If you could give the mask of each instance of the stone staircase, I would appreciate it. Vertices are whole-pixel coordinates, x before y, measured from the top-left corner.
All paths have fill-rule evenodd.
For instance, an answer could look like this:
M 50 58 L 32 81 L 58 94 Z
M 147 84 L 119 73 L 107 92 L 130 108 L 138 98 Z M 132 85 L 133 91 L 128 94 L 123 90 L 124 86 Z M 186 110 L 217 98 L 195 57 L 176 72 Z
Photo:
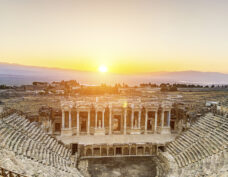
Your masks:
M 15 113 L 0 119 L 0 153 L 14 153 L 15 159 L 24 161 L 28 162 L 28 161 L 33 163 L 37 165 L 38 164 L 43 168 L 48 167 L 46 168 L 51 168 L 50 173 L 51 171 L 58 172 L 62 172 L 58 174 L 65 174 L 62 176 L 82 176 L 79 171 L 75 168 L 75 164 L 71 159 L 71 151 L 63 145 L 59 143 L 56 139 L 48 135 L 38 127 L 35 124 L 31 123 L 23 117 Z M 5 160 L 1 158 L 5 155 L 0 155 L 0 160 Z M 46 176 L 52 176 L 51 174 Z M 26 171 L 24 172 L 26 176 Z

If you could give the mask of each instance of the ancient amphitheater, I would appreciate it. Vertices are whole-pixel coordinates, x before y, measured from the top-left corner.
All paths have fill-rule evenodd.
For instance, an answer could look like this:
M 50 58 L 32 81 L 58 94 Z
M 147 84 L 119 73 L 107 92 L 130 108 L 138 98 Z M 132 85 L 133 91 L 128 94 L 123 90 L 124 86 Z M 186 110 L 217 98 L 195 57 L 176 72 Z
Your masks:
M 47 134 L 33 123 L 31 123 L 21 115 L 15 113 L 7 115 L 5 114 L 0 120 L 0 165 L 1 169 L 0 176 L 40 176 L 55 177 L 59 176 L 63 177 L 72 176 L 83 176 L 81 172 L 77 169 L 77 156 L 71 156 L 71 150 L 60 143 L 53 137 Z M 157 176 L 181 177 L 192 176 L 203 176 L 224 177 L 228 176 L 228 151 L 227 147 L 228 143 L 228 120 L 227 115 L 220 115 L 209 113 L 200 118 L 187 130 L 178 135 L 175 140 L 167 144 L 164 149 L 158 149 L 156 156 L 157 160 Z

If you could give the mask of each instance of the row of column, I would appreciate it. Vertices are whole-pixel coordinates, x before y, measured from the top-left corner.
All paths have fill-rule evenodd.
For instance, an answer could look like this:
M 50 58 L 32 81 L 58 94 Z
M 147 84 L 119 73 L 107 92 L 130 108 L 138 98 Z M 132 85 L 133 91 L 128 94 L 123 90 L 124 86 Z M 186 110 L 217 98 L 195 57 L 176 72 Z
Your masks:
M 155 121 L 154 130 L 156 133 L 157 129 L 157 125 L 158 111 L 154 111 L 155 113 Z M 146 111 L 145 122 L 145 133 L 147 133 L 147 128 L 148 114 L 149 111 Z M 165 116 L 165 111 L 162 111 L 161 120 L 161 126 L 163 129 L 164 125 L 164 117 L 165 119 L 164 114 Z M 170 127 L 170 123 L 171 115 L 170 109 L 169 111 L 166 112 L 168 112 L 168 116 L 167 123 L 168 127 Z
M 141 125 L 141 111 L 138 111 L 138 124 L 134 126 L 134 113 L 137 111 L 132 110 L 131 119 L 131 129 L 140 129 Z M 97 118 L 98 113 L 96 110 L 95 119 L 95 129 L 100 128 L 104 129 L 104 115 L 105 111 L 103 109 L 102 114 L 102 123 L 98 125 L 96 124 L 98 123 Z M 110 109 L 109 114 L 109 134 L 112 134 L 112 112 Z M 127 111 L 125 108 L 124 113 L 124 134 L 126 134 L 126 129 Z M 88 111 L 87 131 L 88 134 L 90 134 L 90 111 Z M 145 133 L 147 133 L 148 111 L 146 111 L 145 118 Z M 62 128 L 65 128 L 65 113 L 66 112 L 62 111 Z M 79 117 L 80 111 L 77 111 L 77 134 L 79 134 Z M 157 118 L 158 113 L 157 111 L 153 111 L 155 112 L 155 127 L 154 129 L 156 133 L 157 127 Z M 161 123 L 162 121 L 161 126 L 163 129 L 164 125 L 164 117 L 165 111 L 162 111 L 162 114 L 161 119 L 162 117 Z M 71 115 L 71 111 L 69 111 L 69 128 L 72 128 L 72 124 L 71 126 L 72 120 Z M 169 110 L 168 112 L 168 116 L 167 123 L 168 127 L 170 126 L 170 122 L 171 114 Z
M 104 130 L 104 111 L 102 111 L 102 126 L 98 125 L 100 126 L 98 127 L 97 122 L 97 112 L 96 110 L 95 119 L 95 128 L 99 128 L 103 128 Z M 88 126 L 87 130 L 87 134 L 90 134 L 90 111 L 88 111 L 88 115 L 87 128 Z M 65 128 L 65 113 L 66 112 L 62 111 L 62 128 Z M 79 134 L 79 117 L 80 111 L 77 111 L 77 134 Z M 71 112 L 71 111 L 69 111 L 69 128 L 72 128 L 71 121 L 72 123 Z
M 62 111 L 62 127 L 64 130 L 65 126 L 65 113 L 66 112 Z M 79 116 L 80 112 L 78 111 L 77 111 L 77 134 L 79 134 Z M 71 121 L 72 123 L 71 112 L 71 111 L 69 111 L 69 128 L 72 128 Z M 90 127 L 90 111 L 88 111 L 88 116 L 87 127 L 89 127 Z M 87 131 L 88 135 L 90 133 L 90 129 L 88 128 Z

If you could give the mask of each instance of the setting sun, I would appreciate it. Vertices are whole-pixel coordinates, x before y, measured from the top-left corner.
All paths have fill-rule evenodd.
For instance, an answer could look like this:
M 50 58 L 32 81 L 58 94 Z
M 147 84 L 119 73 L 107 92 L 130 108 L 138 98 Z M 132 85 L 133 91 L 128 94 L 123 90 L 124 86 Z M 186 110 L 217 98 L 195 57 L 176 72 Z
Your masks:
M 99 71 L 103 73 L 107 72 L 107 70 L 108 70 L 106 66 L 102 65 L 99 67 Z

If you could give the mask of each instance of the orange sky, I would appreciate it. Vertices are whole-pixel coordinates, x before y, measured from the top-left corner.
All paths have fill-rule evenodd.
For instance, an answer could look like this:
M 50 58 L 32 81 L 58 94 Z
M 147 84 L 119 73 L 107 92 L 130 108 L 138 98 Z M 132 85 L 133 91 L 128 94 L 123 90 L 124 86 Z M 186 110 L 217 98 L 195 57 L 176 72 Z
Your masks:
M 190 1 L 184 0 L 166 0 L 162 1 L 150 0 L 117 0 L 113 1 L 99 0 L 88 0 L 82 1 L 68 0 L 64 1 L 56 0 L 47 0 L 33 1 L 22 0 L 18 1 L 2 1 L 0 7 L 0 19 L 1 23 L 0 38 L 0 62 L 19 63 L 17 64 L 51 67 L 89 71 L 97 71 L 100 65 L 107 65 L 109 72 L 120 73 L 137 73 L 161 71 L 181 71 L 186 70 L 215 71 L 228 73 L 228 22 L 227 18 L 228 14 L 228 1 L 222 0 L 213 1 L 211 0 L 194 0 Z

